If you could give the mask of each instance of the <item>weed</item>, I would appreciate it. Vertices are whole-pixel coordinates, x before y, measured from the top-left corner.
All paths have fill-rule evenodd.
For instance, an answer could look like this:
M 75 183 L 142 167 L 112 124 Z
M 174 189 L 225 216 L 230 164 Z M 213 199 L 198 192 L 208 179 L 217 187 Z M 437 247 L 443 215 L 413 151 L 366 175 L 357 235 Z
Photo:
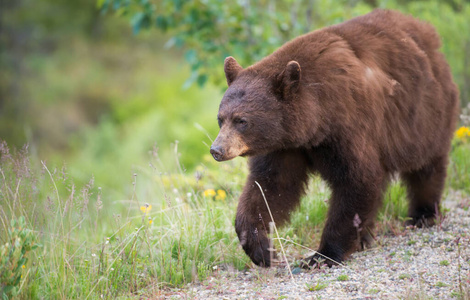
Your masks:
M 398 278 L 401 280 L 408 279 L 412 278 L 410 274 L 405 273 L 401 273 L 403 274 L 400 274 Z
M 348 275 L 344 274 L 341 274 L 343 275 L 339 275 L 337 278 L 337 281 L 345 281 L 349 280 L 349 279 Z
M 441 261 L 440 261 L 439 265 L 444 266 L 448 266 L 450 264 L 448 260 L 443 260 Z
M 316 284 L 312 284 L 306 283 L 307 290 L 310 291 L 318 291 L 323 289 L 327 287 L 328 285 L 327 283 L 317 282 Z
M 41 246 L 35 242 L 36 238 L 36 234 L 31 230 L 26 227 L 25 218 L 22 216 L 17 219 L 11 219 L 11 228 L 8 228 L 8 238 L 5 244 L 0 246 L 0 277 L 1 285 L 0 296 L 4 299 L 14 298 L 18 296 L 25 280 L 21 281 L 23 275 L 28 276 L 31 270 L 28 261 L 30 254 L 28 253 Z M 27 267 L 27 273 L 24 272 Z

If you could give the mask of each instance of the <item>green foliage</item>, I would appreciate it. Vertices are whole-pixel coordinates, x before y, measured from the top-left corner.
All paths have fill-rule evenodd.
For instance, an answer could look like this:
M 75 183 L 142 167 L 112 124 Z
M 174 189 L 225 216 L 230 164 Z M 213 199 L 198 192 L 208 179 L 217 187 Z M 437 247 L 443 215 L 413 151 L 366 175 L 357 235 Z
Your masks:
M 315 291 L 319 291 L 329 286 L 327 285 L 329 284 L 321 282 L 317 282 L 312 284 L 306 283 L 306 287 L 308 291 L 310 291 L 314 292 Z
M 221 66 L 224 58 L 230 55 L 236 57 L 242 65 L 247 66 L 259 60 L 289 40 L 302 34 L 327 25 L 341 22 L 355 16 L 367 13 L 376 7 L 397 9 L 432 23 L 442 36 L 444 43 L 443 50 L 447 57 L 463 96 L 463 105 L 469 102 L 470 88 L 468 81 L 470 74 L 470 62 L 466 54 L 470 49 L 470 3 L 464 0 L 450 1 L 353 1 L 344 0 L 333 2 L 326 0 L 314 1 L 236 1 L 229 4 L 216 0 L 199 1 L 163 0 L 158 1 L 138 0 L 98 0 L 98 5 L 105 11 L 113 9 L 120 14 L 129 16 L 135 34 L 142 29 L 154 27 L 172 36 L 167 43 L 168 47 L 176 46 L 185 50 L 185 59 L 190 64 L 192 72 L 187 82 L 188 85 L 196 82 L 200 85 L 204 84 L 210 75 L 216 84 L 224 83 Z
M 368 8 L 362 4 L 352 6 L 349 1 L 342 0 L 334 5 L 329 1 L 315 1 L 315 7 L 310 6 L 308 1 L 241 1 L 229 3 L 217 0 L 199 1 L 162 0 L 154 2 L 135 0 L 130 1 L 114 0 L 101 0 L 97 3 L 106 11 L 113 9 L 119 14 L 128 16 L 135 33 L 150 27 L 155 27 L 171 36 L 166 46 L 184 49 L 185 60 L 190 64 L 192 72 L 187 81 L 187 86 L 195 82 L 202 86 L 210 76 L 217 85 L 221 85 L 225 82 L 222 71 L 221 65 L 226 56 L 235 56 L 241 64 L 247 66 L 261 59 L 272 52 L 281 45 L 294 37 L 331 23 L 337 23 L 356 15 L 366 13 Z
M 444 266 L 448 266 L 450 264 L 448 260 L 443 260 L 439 262 L 439 265 Z
M 453 142 L 448 171 L 448 175 L 447 182 L 453 189 L 462 190 L 469 194 L 470 194 L 470 184 L 469 186 L 470 178 L 470 138 L 456 138 Z
M 338 276 L 337 279 L 339 281 L 345 281 L 349 280 L 349 279 L 348 275 L 344 274 L 342 274 Z
M 18 296 L 21 285 L 21 279 L 23 278 L 24 270 L 28 264 L 29 253 L 41 245 L 35 243 L 36 239 L 36 234 L 31 230 L 26 227 L 25 218 L 22 216 L 17 219 L 11 219 L 11 226 L 8 230 L 7 240 L 4 244 L 0 246 L 0 277 L 1 287 L 0 296 L 4 299 L 9 299 Z
M 300 205 L 292 215 L 289 223 L 282 231 L 282 236 L 288 236 L 292 242 L 304 245 L 311 245 L 318 241 L 319 237 L 318 233 L 324 224 L 326 218 L 328 206 L 327 203 L 331 193 L 326 184 L 318 177 L 313 177 L 309 183 L 309 190 L 303 198 Z
M 407 217 L 408 209 L 408 202 L 406 190 L 405 186 L 400 182 L 393 182 L 388 188 L 384 196 L 384 202 L 382 207 L 379 213 L 379 221 L 387 221 L 391 219 L 396 219 L 403 220 Z
M 70 79 L 70 73 L 63 69 L 64 60 L 57 57 L 50 59 L 56 50 L 61 47 L 63 43 L 71 47 L 77 38 L 83 38 L 88 35 L 91 39 L 96 38 L 103 29 L 102 24 L 98 18 L 99 12 L 96 8 L 96 0 L 71 1 L 65 0 L 49 0 L 45 1 L 25 0 L 16 0 L 0 3 L 0 26 L 1 30 L 0 39 L 1 48 L 0 55 L 0 122 L 0 136 L 16 146 L 20 147 L 29 141 L 38 124 L 31 124 L 31 119 L 34 119 L 38 109 L 35 95 L 39 91 L 44 93 L 51 90 L 45 82 L 43 76 L 48 70 L 42 68 L 42 60 L 54 61 L 53 67 L 61 71 L 62 78 L 68 80 L 69 84 L 61 86 L 59 95 L 48 94 L 49 103 L 53 100 L 65 101 L 64 92 L 74 83 Z M 30 90 L 28 78 L 40 87 L 34 90 Z M 109 25 L 116 28 L 116 23 L 109 20 Z M 106 39 L 110 36 L 105 34 Z M 70 59 L 80 59 L 74 57 Z M 33 128 L 28 128 L 30 124 Z
M 407 273 L 403 273 L 399 275 L 398 278 L 398 279 L 403 280 L 407 279 L 411 279 L 413 277 L 409 274 Z

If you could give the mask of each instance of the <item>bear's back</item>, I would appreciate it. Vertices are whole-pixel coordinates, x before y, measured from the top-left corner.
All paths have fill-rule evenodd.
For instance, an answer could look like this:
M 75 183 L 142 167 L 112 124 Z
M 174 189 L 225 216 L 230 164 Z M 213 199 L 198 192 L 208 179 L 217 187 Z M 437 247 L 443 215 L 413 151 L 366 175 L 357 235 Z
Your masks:
M 379 151 L 380 160 L 391 171 L 418 167 L 426 161 L 447 151 L 450 145 L 450 137 L 455 125 L 458 107 L 458 92 L 449 68 L 442 53 L 438 51 L 440 44 L 439 36 L 431 25 L 395 11 L 383 10 L 376 10 L 368 14 L 355 18 L 340 24 L 317 30 L 299 37 L 285 44 L 271 55 L 251 67 L 262 76 L 270 76 L 281 72 L 290 59 L 297 61 L 301 67 L 303 92 L 302 101 L 314 101 L 322 104 L 323 118 L 335 140 L 343 140 L 348 137 L 354 141 L 367 139 L 367 143 Z M 311 112 L 312 118 L 317 118 L 315 112 Z

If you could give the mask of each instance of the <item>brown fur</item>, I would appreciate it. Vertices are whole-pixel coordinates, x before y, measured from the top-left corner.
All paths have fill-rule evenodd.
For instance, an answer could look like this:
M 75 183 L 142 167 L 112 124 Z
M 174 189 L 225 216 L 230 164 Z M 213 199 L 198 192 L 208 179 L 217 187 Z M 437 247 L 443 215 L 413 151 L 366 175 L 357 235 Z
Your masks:
M 362 242 L 367 240 L 391 174 L 398 172 L 408 187 L 410 224 L 423 225 L 430 224 L 437 213 L 446 175 L 447 158 L 458 109 L 458 92 L 444 57 L 438 50 L 441 41 L 431 25 L 394 11 L 376 10 L 369 14 L 298 37 L 254 65 L 244 69 L 232 58 L 226 59 L 225 70 L 229 86 L 222 100 L 218 114 L 221 130 L 210 151 L 217 160 L 227 160 L 239 155 L 249 155 L 250 174 L 240 198 L 235 224 L 236 230 L 244 250 L 257 265 L 270 266 L 269 243 L 266 233 L 270 219 L 264 201 L 255 181 L 262 186 L 277 225 L 285 224 L 304 191 L 310 173 L 318 173 L 327 181 L 332 190 L 329 211 L 318 252 L 339 263 L 360 246 L 353 223 L 354 215 L 358 215 L 361 221 Z

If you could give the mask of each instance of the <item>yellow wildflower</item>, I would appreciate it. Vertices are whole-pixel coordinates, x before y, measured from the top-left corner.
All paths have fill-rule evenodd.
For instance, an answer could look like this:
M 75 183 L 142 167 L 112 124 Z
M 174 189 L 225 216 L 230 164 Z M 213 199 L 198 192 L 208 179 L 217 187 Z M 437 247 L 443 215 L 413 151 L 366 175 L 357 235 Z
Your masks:
M 216 193 L 214 189 L 206 189 L 204 192 L 204 197 L 212 197 L 216 195 Z
M 147 203 L 145 205 L 140 207 L 140 210 L 145 214 L 146 214 L 151 211 L 152 207 L 152 205 Z
M 220 189 L 218 190 L 217 191 L 217 196 L 214 198 L 217 200 L 225 200 L 225 199 L 227 195 L 225 191 Z
M 460 139 L 462 139 L 467 136 L 470 136 L 470 129 L 467 127 L 463 126 L 459 128 L 455 133 L 456 137 Z
M 149 221 L 148 220 L 150 226 L 153 222 L 152 218 L 149 217 L 148 219 Z
M 22 269 L 25 269 L 25 265 L 22 265 Z

